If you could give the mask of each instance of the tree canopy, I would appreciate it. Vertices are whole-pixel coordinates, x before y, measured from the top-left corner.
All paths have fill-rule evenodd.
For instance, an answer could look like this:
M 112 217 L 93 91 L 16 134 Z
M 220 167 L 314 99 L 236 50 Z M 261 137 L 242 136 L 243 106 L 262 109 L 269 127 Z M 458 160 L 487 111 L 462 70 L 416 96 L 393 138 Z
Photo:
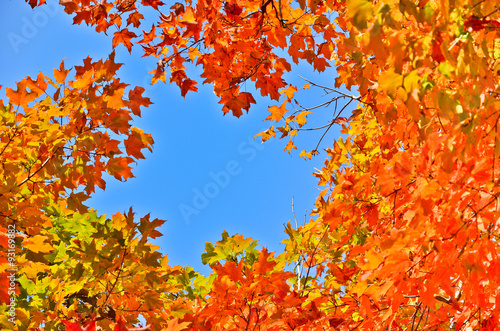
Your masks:
M 211 267 L 211 275 L 202 275 L 189 267 L 172 266 L 150 241 L 160 236 L 159 227 L 165 222 L 148 216 L 136 219 L 132 210 L 107 218 L 86 207 L 85 202 L 97 187 L 105 189 L 104 172 L 124 181 L 132 176 L 132 166 L 153 143 L 153 138 L 132 123 L 151 102 L 141 86 L 131 87 L 118 78 L 114 51 L 105 59 L 86 58 L 81 66 L 66 69 L 64 62 L 52 72 L 22 79 L 15 88 L 5 88 L 6 98 L 0 102 L 0 211 L 2 235 L 0 256 L 2 328 L 25 330 L 205 330 L 497 330 L 500 323 L 499 203 L 500 183 L 498 125 L 500 118 L 500 11 L 495 1 L 429 0 L 338 0 L 197 0 L 165 4 L 159 0 L 59 0 L 76 25 L 84 23 L 109 36 L 112 47 L 141 48 L 145 56 L 157 58 L 157 68 L 151 72 L 152 83 L 176 83 L 183 97 L 197 91 L 198 82 L 211 85 L 224 113 L 240 117 L 256 103 L 253 93 L 269 98 L 269 129 L 256 135 L 263 141 L 275 138 L 287 138 L 286 153 L 297 149 L 293 138 L 306 130 L 328 130 L 338 126 L 344 135 L 327 148 L 324 166 L 314 174 L 322 188 L 309 219 L 302 225 L 286 224 L 286 249 L 280 255 L 258 247 L 255 239 L 223 232 L 221 241 L 207 244 L 201 261 Z M 285 80 L 285 73 L 291 70 L 291 62 L 306 62 L 319 72 L 333 65 L 338 74 L 328 87 L 310 81 L 299 87 Z M 306 109 L 294 97 L 312 88 L 321 89 L 332 99 Z M 333 103 L 337 109 L 325 125 L 316 129 L 308 123 L 308 116 Z M 296 153 L 307 160 L 318 155 L 317 147 Z M 187 62 L 202 68 L 200 77 L 189 76 Z M 156 12 L 157 23 L 145 25 L 145 12 Z M 43 6 L 46 0 L 25 0 L 34 9 Z M 244 83 L 252 83 L 256 92 L 242 90 Z

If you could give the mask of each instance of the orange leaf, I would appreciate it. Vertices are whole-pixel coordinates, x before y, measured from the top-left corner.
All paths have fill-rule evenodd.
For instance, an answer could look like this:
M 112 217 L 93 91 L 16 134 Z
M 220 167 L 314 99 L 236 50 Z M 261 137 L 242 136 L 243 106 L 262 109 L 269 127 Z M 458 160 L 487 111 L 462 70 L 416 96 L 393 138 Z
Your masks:
M 293 149 L 297 149 L 297 148 L 293 143 L 293 141 L 289 141 L 285 147 L 284 151 L 287 151 L 285 152 L 291 153 L 292 148 Z
M 142 96 L 142 93 L 146 90 L 142 87 L 137 86 L 132 90 L 129 91 L 128 98 L 127 106 L 131 109 L 133 114 L 140 117 L 141 113 L 140 106 L 148 107 L 152 103 L 149 98 L 145 97 Z
M 245 109 L 248 112 L 251 103 L 256 103 L 251 93 L 246 92 L 242 92 L 237 96 L 230 99 L 224 103 L 223 110 L 225 114 L 231 110 L 234 116 L 239 117 L 242 115 L 241 109 Z
M 145 43 L 147 44 L 152 42 L 156 37 L 155 30 L 156 32 L 156 28 L 153 24 L 151 31 L 149 32 L 143 31 L 144 38 L 142 38 L 144 39 L 138 42 L 140 43 Z
M 114 329 L 114 331 L 128 331 L 130 330 L 126 327 L 126 323 L 124 319 L 120 316 L 117 319 Z
M 294 97 L 295 92 L 297 92 L 297 88 L 295 86 L 291 85 L 281 90 L 280 93 L 286 95 L 287 98 L 290 99 Z
M 314 67 L 318 72 L 322 72 L 325 71 L 326 67 L 330 67 L 330 64 L 325 60 L 327 59 L 321 58 L 316 58 L 314 62 Z
M 274 67 L 276 71 L 291 71 L 291 65 L 284 59 L 282 58 L 280 58 L 276 60 L 274 64 Z
M 295 120 L 297 124 L 301 127 L 306 124 L 307 121 L 306 116 L 313 112 L 307 111 L 302 111 L 296 116 L 296 120 Z
M 194 92 L 198 91 L 197 87 L 195 86 L 197 83 L 197 82 L 190 79 L 185 79 L 182 83 L 181 90 L 181 94 L 184 98 L 188 91 L 194 91 Z
M 132 45 L 131 39 L 137 37 L 137 35 L 126 28 L 121 30 L 114 33 L 114 36 L 112 42 L 112 47 L 115 48 L 118 44 L 122 43 L 126 46 L 129 51 L 129 53 L 131 53 Z
M 162 1 L 158 0 L 142 0 L 142 5 L 146 6 L 150 6 L 152 7 L 156 10 L 158 10 L 158 6 L 162 6 L 165 4 Z
M 167 324 L 167 331 L 178 331 L 186 329 L 190 323 L 191 322 L 184 322 L 178 323 L 179 319 L 180 318 L 175 317 L 175 318 L 168 321 Z
M 152 151 L 151 145 L 153 144 L 153 139 L 151 135 L 145 133 L 140 129 L 134 127 L 131 129 L 132 133 L 124 142 L 126 148 L 127 154 L 136 158 L 137 159 L 144 159 L 144 156 L 141 151 L 142 149 L 147 148 Z
M 109 160 L 106 167 L 109 174 L 114 176 L 117 179 L 121 181 L 133 177 L 131 170 L 132 168 L 128 165 L 133 162 L 133 159 L 129 157 L 121 157 L 119 158 L 113 158 Z
M 281 120 L 287 111 L 286 107 L 287 103 L 287 100 L 280 105 L 280 107 L 276 106 L 277 105 L 268 108 L 268 111 L 271 112 L 271 116 L 270 114 L 266 119 L 267 120 L 275 121 L 277 122 Z
M 63 84 L 65 80 L 67 75 L 71 69 L 69 69 L 65 70 L 64 65 L 64 59 L 63 59 L 60 65 L 60 69 L 58 70 L 54 68 L 54 76 L 58 84 Z
M 127 19 L 127 25 L 133 24 L 132 25 L 136 28 L 138 28 L 139 27 L 141 23 L 140 22 L 141 19 L 144 19 L 144 16 L 138 12 L 134 12 L 130 14 Z

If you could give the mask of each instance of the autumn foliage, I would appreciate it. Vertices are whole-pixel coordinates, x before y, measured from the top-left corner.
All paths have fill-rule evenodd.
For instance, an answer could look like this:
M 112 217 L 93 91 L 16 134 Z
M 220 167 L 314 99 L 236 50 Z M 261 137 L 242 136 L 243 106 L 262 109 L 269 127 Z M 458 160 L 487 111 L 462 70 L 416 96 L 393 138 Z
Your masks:
M 152 101 L 142 96 L 143 87 L 131 87 L 117 78 L 114 53 L 101 60 L 84 59 L 82 66 L 66 69 L 63 62 L 53 73 L 23 78 L 15 88 L 5 88 L 6 99 L 0 102 L 0 218 L 2 255 L 0 261 L 3 328 L 65 330 L 245 330 L 491 330 L 500 329 L 500 251 L 499 242 L 500 150 L 499 131 L 500 109 L 500 11 L 495 1 L 333 0 L 200 0 L 166 5 L 160 0 L 59 0 L 76 24 L 86 24 L 109 36 L 113 47 L 140 48 L 145 56 L 158 58 L 158 66 L 152 73 L 152 82 L 176 83 L 183 97 L 197 90 L 197 83 L 211 84 L 224 112 L 240 117 L 256 101 L 250 92 L 241 92 L 242 83 L 252 82 L 260 95 L 271 99 L 268 130 L 257 135 L 264 141 L 276 136 L 289 139 L 285 151 L 295 150 L 294 137 L 306 128 L 326 131 L 338 126 L 344 135 L 327 148 L 324 167 L 315 174 L 322 188 L 310 219 L 302 226 L 286 225 L 286 250 L 279 255 L 260 248 L 253 239 L 225 233 L 217 244 L 207 243 L 202 259 L 213 271 L 206 277 L 187 267 L 171 266 L 148 240 L 160 236 L 161 220 L 136 219 L 132 210 L 107 218 L 84 206 L 96 185 L 104 190 L 103 171 L 122 181 L 132 176 L 131 164 L 153 145 L 153 138 L 131 124 Z M 296 92 L 306 96 L 309 88 L 322 88 L 338 106 L 331 120 L 321 128 L 309 128 L 306 118 L 323 107 L 303 108 L 295 99 Z M 318 73 L 333 65 L 338 72 L 331 86 L 320 86 L 311 81 L 296 87 L 283 79 L 293 63 L 309 63 Z M 17 301 L 15 325 L 8 320 L 8 273 L 12 223 L 16 229 Z M 185 64 L 191 62 L 202 69 L 201 77 L 190 77 Z M 157 12 L 157 23 L 146 25 L 143 12 L 147 9 Z M 298 153 L 307 160 L 320 152 L 315 148 Z M 33 7 L 42 6 L 45 0 L 26 0 Z M 140 315 L 148 326 L 138 326 Z

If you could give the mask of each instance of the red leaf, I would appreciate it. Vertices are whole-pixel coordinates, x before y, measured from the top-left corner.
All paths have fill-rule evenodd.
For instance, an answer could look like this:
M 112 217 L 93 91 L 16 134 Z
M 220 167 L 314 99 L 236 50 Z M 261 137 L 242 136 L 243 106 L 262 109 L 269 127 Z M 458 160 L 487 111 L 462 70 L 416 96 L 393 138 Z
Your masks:
M 141 23 L 140 22 L 141 19 L 144 19 L 144 17 L 141 13 L 137 12 L 134 12 L 130 14 L 127 19 L 127 25 L 128 25 L 132 24 L 135 28 L 139 27 Z
M 142 93 L 146 90 L 142 87 L 137 86 L 132 90 L 130 90 L 128 95 L 129 101 L 128 99 L 127 105 L 132 111 L 133 114 L 140 117 L 141 113 L 140 106 L 148 107 L 152 103 L 149 98 L 145 97 L 142 96 Z
M 132 168 L 128 165 L 133 162 L 133 159 L 129 157 L 121 157 L 119 158 L 113 158 L 108 161 L 107 165 L 108 173 L 113 176 L 117 179 L 121 181 L 123 177 L 124 180 L 134 177 L 131 171 Z
M 152 152 L 151 146 L 153 143 L 153 139 L 150 134 L 146 134 L 140 129 L 135 127 L 131 129 L 132 133 L 124 142 L 126 148 L 127 154 L 136 158 L 137 159 L 144 159 L 144 155 L 142 153 L 141 149 L 147 148 Z
M 433 44 L 432 53 L 432 58 L 439 63 L 443 62 L 445 59 L 445 58 L 440 47 L 443 41 L 443 39 L 440 33 L 438 31 L 438 33 Z
M 73 24 L 81 24 L 84 20 L 86 24 L 91 24 L 92 22 L 92 10 L 86 10 L 82 9 L 75 12 L 77 13 L 73 19 Z
M 120 315 L 117 319 L 114 329 L 114 331 L 129 331 L 125 324 L 125 321 Z
M 234 116 L 239 117 L 243 114 L 241 110 L 243 108 L 248 112 L 251 103 L 256 103 L 256 102 L 251 93 L 245 92 L 241 92 L 238 96 L 230 98 L 229 100 L 225 100 L 225 102 L 221 100 L 222 101 L 218 103 L 224 103 L 223 112 L 226 114 L 231 110 Z
M 46 3 L 46 0 L 29 0 L 25 0 L 33 9 L 34 7 L 42 5 Z M 38 3 L 36 2 L 38 1 Z
M 180 15 L 180 14 L 184 13 L 185 9 L 184 5 L 181 5 L 183 4 L 176 2 L 172 7 L 171 5 L 170 9 L 174 10 L 174 11 L 176 15 Z
M 184 98 L 188 91 L 194 91 L 194 92 L 198 91 L 197 87 L 195 86 L 197 83 L 197 82 L 190 79 L 186 79 L 182 82 L 181 93 L 181 94 Z
M 77 323 L 75 323 L 68 321 L 63 321 L 63 323 L 66 327 L 66 330 L 69 331 L 82 331 L 82 330 L 81 326 Z
M 150 6 L 154 8 L 156 10 L 158 10 L 158 6 L 161 6 L 165 4 L 162 1 L 158 0 L 142 0 L 142 5 L 146 6 Z
M 470 31 L 478 31 L 484 28 L 485 23 L 483 19 L 480 19 L 476 17 L 473 17 L 464 22 L 464 26 Z
M 235 3 L 227 3 L 226 1 L 224 8 L 226 14 L 230 15 L 239 16 L 242 12 L 242 8 Z
M 95 321 L 89 321 L 85 322 L 83 328 L 79 323 L 75 323 L 68 321 L 63 321 L 63 323 L 66 327 L 66 330 L 69 331 L 95 331 Z

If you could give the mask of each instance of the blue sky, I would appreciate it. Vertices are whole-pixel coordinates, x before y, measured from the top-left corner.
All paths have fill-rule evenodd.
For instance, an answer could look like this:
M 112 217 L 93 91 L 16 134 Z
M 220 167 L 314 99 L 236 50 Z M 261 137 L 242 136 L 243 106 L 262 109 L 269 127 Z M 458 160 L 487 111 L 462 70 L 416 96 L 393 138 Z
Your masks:
M 206 241 L 216 242 L 224 230 L 256 239 L 271 250 L 281 252 L 284 246 L 279 242 L 285 239 L 282 225 L 292 218 L 292 196 L 295 201 L 295 210 L 300 223 L 304 220 L 304 211 L 310 212 L 320 189 L 312 173 L 323 165 L 325 152 L 308 161 L 299 158 L 297 150 L 290 155 L 283 150 L 287 140 L 273 139 L 263 144 L 252 137 L 272 124 L 262 120 L 268 116 L 267 107 L 272 104 L 269 99 L 259 98 L 254 94 L 258 103 L 239 119 L 222 113 L 221 106 L 209 85 L 198 85 L 200 91 L 181 98 L 178 86 L 162 84 L 150 85 L 150 71 L 156 66 L 153 59 L 142 58 L 140 48 L 136 47 L 131 56 L 121 44 L 117 49 L 116 62 L 126 63 L 119 71 L 120 79 L 129 84 L 143 86 L 154 104 L 143 111 L 143 117 L 135 121 L 136 126 L 153 135 L 155 141 L 154 150 L 135 166 L 134 178 L 122 183 L 108 176 L 106 191 L 97 191 L 87 204 L 102 214 L 112 214 L 126 211 L 132 206 L 138 217 L 151 212 L 151 217 L 167 220 L 160 230 L 164 236 L 155 242 L 168 255 L 172 265 L 192 266 L 205 274 L 209 269 L 200 262 Z M 72 20 L 54 0 L 48 0 L 49 5 L 33 10 L 21 0 L 3 0 L 0 5 L 0 86 L 13 87 L 15 82 L 28 75 L 35 76 L 41 71 L 50 76 L 64 57 L 66 68 L 78 65 L 88 56 L 94 59 L 106 58 L 111 51 L 112 30 L 109 36 L 98 34 L 90 27 L 72 25 Z M 333 69 L 319 75 L 311 71 L 306 64 L 294 68 L 287 78 L 297 85 L 305 84 L 298 74 L 325 85 L 333 86 L 335 74 Z M 314 149 L 322 132 L 302 132 L 297 139 L 298 149 Z M 322 91 L 311 89 L 301 92 L 301 102 L 306 106 L 313 106 L 328 97 L 321 98 Z M 311 124 L 321 125 L 331 118 L 332 108 L 321 108 L 311 120 Z M 321 147 L 330 146 L 338 135 L 338 126 L 326 135 Z M 251 93 L 254 89 L 250 84 L 246 89 Z

